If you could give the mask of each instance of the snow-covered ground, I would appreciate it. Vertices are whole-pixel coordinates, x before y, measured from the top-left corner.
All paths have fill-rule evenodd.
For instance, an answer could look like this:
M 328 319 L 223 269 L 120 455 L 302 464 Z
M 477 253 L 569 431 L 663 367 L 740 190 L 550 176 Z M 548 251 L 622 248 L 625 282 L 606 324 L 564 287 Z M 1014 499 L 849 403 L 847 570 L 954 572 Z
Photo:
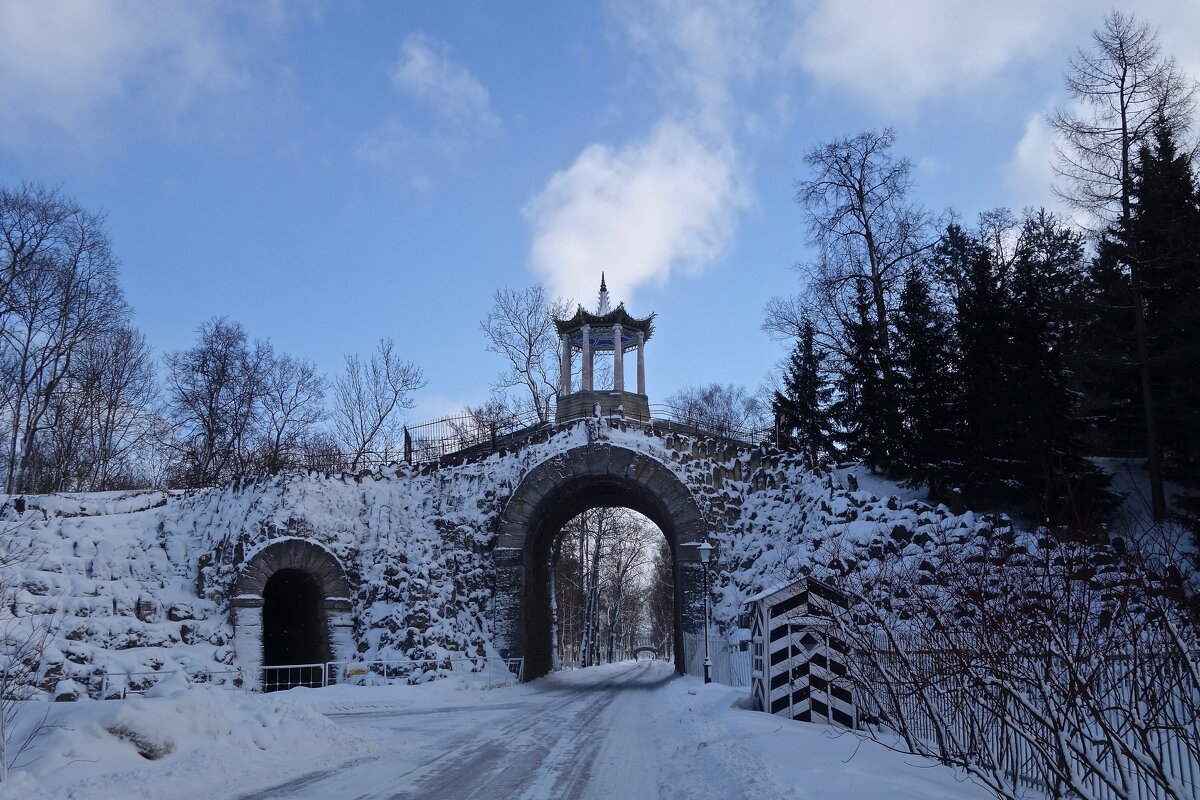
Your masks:
M 864 798 L 983 798 L 990 795 L 947 768 L 895 753 L 840 730 L 733 708 L 746 691 L 676 676 L 665 662 L 629 663 L 556 674 L 532 684 L 487 690 L 458 678 L 420 686 L 296 690 L 264 696 L 210 688 L 160 688 L 155 698 L 51 704 L 53 729 L 28 755 L 35 760 L 0 791 L 1 800 L 179 798 L 428 798 L 731 798 Z M 160 752 L 154 761 L 139 755 L 139 749 Z M 44 711 L 46 704 L 30 704 L 28 711 Z

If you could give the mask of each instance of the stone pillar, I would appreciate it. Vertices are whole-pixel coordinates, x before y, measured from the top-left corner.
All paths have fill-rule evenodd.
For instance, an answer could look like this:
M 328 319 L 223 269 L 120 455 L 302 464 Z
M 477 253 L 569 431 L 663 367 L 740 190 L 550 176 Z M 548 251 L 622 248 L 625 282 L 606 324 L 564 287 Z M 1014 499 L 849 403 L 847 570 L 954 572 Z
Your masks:
M 571 348 L 570 339 L 568 334 L 561 334 L 562 349 L 559 392 L 562 397 L 571 393 Z
M 235 662 L 243 671 L 244 683 L 245 688 L 251 691 L 261 691 L 262 685 L 261 671 L 263 656 L 263 598 L 258 596 L 241 596 L 231 599 L 231 610 L 233 619 Z
M 582 391 L 593 391 L 593 374 L 592 353 L 590 339 L 590 325 L 586 324 L 582 326 Z
M 330 660 L 337 662 L 351 662 L 358 656 L 353 635 L 353 607 L 350 599 L 339 597 L 327 597 L 324 602 L 328 629 Z M 343 677 L 337 670 L 326 676 L 327 683 L 339 683 Z
M 496 578 L 493 608 L 492 631 L 494 645 L 503 658 L 519 658 L 524 656 L 521 605 L 524 589 L 524 570 L 522 552 L 519 548 L 497 547 L 493 552 L 496 568 Z
M 614 350 L 614 363 L 613 367 L 614 373 L 614 391 L 619 392 L 624 392 L 624 365 L 622 339 L 623 332 L 621 324 L 614 324 L 613 328 Z
M 638 333 L 637 358 L 637 393 L 641 395 L 646 395 L 644 356 L 644 347 L 645 335 L 642 331 Z

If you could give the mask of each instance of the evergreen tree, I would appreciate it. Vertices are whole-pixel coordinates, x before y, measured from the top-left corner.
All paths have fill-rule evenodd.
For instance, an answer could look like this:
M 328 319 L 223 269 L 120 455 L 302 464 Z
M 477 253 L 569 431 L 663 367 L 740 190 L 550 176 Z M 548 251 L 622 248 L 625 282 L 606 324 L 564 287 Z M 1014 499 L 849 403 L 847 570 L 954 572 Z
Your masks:
M 825 353 L 817 349 L 815 342 L 815 330 L 811 319 L 805 317 L 801 324 L 800 338 L 791 352 L 782 392 L 776 390 L 772 403 L 779 435 L 780 446 L 804 451 L 808 456 L 811 464 L 815 464 L 822 453 L 831 453 L 830 426 L 827 409 L 832 392 L 826 382 L 824 374 Z
M 911 270 L 902 289 L 894 334 L 896 367 L 899 381 L 897 396 L 899 409 L 898 462 L 913 485 L 928 485 L 932 497 L 940 497 L 947 482 L 952 479 L 954 454 L 954 422 L 952 409 L 951 358 L 949 324 L 944 311 L 935 305 L 930 284 L 922 270 Z
M 1085 456 L 1077 377 L 1071 365 L 1080 323 L 1084 280 L 1082 237 L 1043 210 L 1027 215 L 1022 225 L 1011 279 L 1007 313 L 1009 378 L 1002 394 L 1007 430 L 1009 476 L 1003 476 L 1011 485 L 1023 488 L 1026 503 L 1043 518 L 1078 528 L 1093 525 L 1108 508 L 1108 497 L 1102 490 L 1108 481 Z
M 956 458 L 946 464 L 946 476 L 969 500 L 990 501 L 999 482 L 1002 461 L 997 454 L 1004 449 L 1003 440 L 1007 433 L 1000 399 L 1007 375 L 1005 313 L 1000 276 L 994 267 L 992 255 L 979 238 L 953 223 L 935 250 L 932 261 L 936 273 L 948 288 L 953 312 L 954 369 L 951 408 L 956 424 L 952 441 Z
M 1141 369 L 1133 335 L 1140 300 L 1146 335 L 1151 393 L 1156 398 L 1160 454 L 1173 480 L 1195 488 L 1200 451 L 1200 252 L 1200 202 L 1190 156 L 1179 152 L 1170 128 L 1159 125 L 1150 146 L 1141 147 L 1132 170 L 1131 207 L 1128 222 L 1115 224 L 1106 231 L 1090 270 L 1087 394 L 1101 428 L 1098 442 L 1108 454 L 1143 453 L 1149 459 L 1143 433 L 1145 413 Z
M 1151 346 L 1153 374 L 1161 408 L 1161 442 L 1173 473 L 1186 478 L 1194 474 L 1200 455 L 1200 272 L 1200 200 L 1189 154 L 1179 152 L 1171 132 L 1166 126 L 1158 126 L 1153 147 L 1142 148 L 1134 175 L 1134 208 L 1125 242 L 1127 249 L 1139 259 L 1145 284 L 1146 320 Z
M 862 460 L 872 472 L 891 469 L 896 427 L 891 401 L 893 395 L 880 359 L 879 337 L 873 313 L 868 281 L 859 277 L 855 282 L 855 293 L 852 309 L 852 318 L 843 323 L 844 337 L 844 350 L 835 381 L 836 400 L 831 407 L 831 414 L 838 427 L 837 435 L 848 456 Z

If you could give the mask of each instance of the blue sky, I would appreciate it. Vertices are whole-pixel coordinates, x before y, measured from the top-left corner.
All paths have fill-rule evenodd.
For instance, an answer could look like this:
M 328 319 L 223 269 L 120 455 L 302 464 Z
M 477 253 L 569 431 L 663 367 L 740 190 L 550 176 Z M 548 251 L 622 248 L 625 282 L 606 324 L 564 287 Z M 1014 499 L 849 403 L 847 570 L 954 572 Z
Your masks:
M 104 211 L 137 323 L 160 351 L 186 347 L 204 318 L 226 314 L 281 349 L 313 359 L 332 376 L 346 352 L 368 353 L 380 336 L 390 336 L 429 378 L 410 419 L 431 419 L 484 400 L 499 365 L 484 349 L 478 326 L 496 289 L 545 282 L 554 293 L 593 304 L 601 268 L 614 295 L 635 313 L 658 312 L 657 332 L 646 353 L 652 403 L 687 384 L 720 381 L 756 387 L 784 351 L 758 330 L 766 301 L 800 288 L 792 265 L 806 259 L 805 235 L 793 196 L 805 150 L 832 137 L 893 124 L 899 152 L 916 164 L 917 198 L 932 209 L 951 207 L 968 220 L 984 208 L 1052 204 L 1046 111 L 1065 101 L 1060 74 L 1110 5 L 1089 0 L 714 2 L 491 3 L 0 0 L 0 182 L 30 179 L 57 184 L 87 207 Z M 1161 27 L 1163 44 L 1193 75 L 1200 74 L 1200 4 L 1192 0 L 1146 0 L 1121 6 Z

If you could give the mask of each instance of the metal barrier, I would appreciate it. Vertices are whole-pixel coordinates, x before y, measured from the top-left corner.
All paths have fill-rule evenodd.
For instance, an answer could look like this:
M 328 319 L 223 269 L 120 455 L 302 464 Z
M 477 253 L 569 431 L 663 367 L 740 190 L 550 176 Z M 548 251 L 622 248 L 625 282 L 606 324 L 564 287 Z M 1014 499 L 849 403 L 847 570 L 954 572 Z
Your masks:
M 751 677 L 750 658 L 750 650 L 742 650 L 740 642 L 710 633 L 709 644 L 709 654 L 712 666 L 711 675 L 714 682 L 732 686 L 749 686 Z M 704 648 L 704 636 L 700 634 L 684 634 L 683 639 L 686 670 L 689 675 L 703 675 Z
M 478 448 L 494 450 L 514 435 L 540 427 L 545 422 L 532 412 L 512 412 L 489 416 L 473 415 L 446 418 L 404 427 L 404 459 L 407 463 L 416 465 L 434 462 L 442 458 Z
M 334 682 L 326 664 L 264 665 L 261 669 L 261 691 L 268 692 L 289 689 L 299 687 L 320 688 Z
M 130 695 L 140 696 L 165 679 L 183 673 L 191 684 L 206 684 L 228 688 L 241 688 L 245 687 L 243 670 L 236 668 L 227 670 L 190 673 L 180 670 L 156 671 L 104 672 L 74 679 L 86 685 L 89 695 L 99 699 L 123 699 Z
M 778 441 L 776 431 L 770 427 L 755 428 L 736 425 L 725 419 L 712 415 L 707 415 L 693 409 L 686 409 L 664 404 L 651 404 L 650 409 L 652 419 L 651 424 L 656 430 L 711 437 L 747 445 L 755 445 Z

